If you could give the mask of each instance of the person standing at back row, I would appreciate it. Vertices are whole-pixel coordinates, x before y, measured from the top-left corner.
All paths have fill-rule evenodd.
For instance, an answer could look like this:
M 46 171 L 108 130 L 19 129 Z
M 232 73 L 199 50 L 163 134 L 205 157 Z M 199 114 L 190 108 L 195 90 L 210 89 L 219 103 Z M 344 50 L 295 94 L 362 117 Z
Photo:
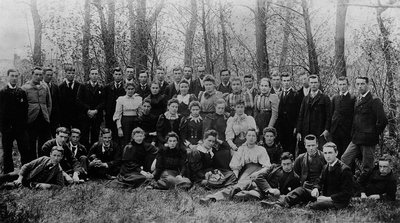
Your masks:
M 78 90 L 81 85 L 78 81 L 75 80 L 75 69 L 69 67 L 65 69 L 65 80 L 59 86 L 59 101 L 60 101 L 59 105 L 60 111 L 59 109 L 60 126 L 66 127 L 70 129 L 72 128 L 76 128 L 80 127 L 78 118 L 79 114 L 79 108 L 78 104 L 76 100 Z
M 374 151 L 379 140 L 379 136 L 384 130 L 388 122 L 381 100 L 373 96 L 368 87 L 369 81 L 368 77 L 356 77 L 356 88 L 358 89 L 359 95 L 355 104 L 354 111 L 354 116 L 352 130 L 352 139 L 341 159 L 346 165 L 352 167 L 355 159 L 361 154 L 362 156 L 362 173 L 370 171 L 374 166 Z

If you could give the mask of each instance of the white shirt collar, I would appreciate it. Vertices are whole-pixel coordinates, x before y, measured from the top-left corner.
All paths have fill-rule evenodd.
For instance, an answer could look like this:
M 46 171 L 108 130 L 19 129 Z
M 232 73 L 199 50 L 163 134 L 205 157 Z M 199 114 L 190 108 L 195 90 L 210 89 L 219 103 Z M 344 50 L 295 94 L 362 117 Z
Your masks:
M 367 96 L 367 94 L 371 91 L 367 91 L 365 94 L 361 95 L 362 98 Z
M 346 96 L 349 92 L 350 91 L 347 91 L 343 93 L 340 93 L 340 95 Z
M 89 82 L 92 87 L 97 85 L 97 82 L 89 81 Z
M 184 96 L 183 96 L 180 94 L 178 94 L 177 97 L 178 100 L 181 104 L 182 102 L 188 105 L 189 104 L 190 94 L 188 94 Z
M 9 83 L 7 84 L 10 89 L 16 89 L 17 87 L 17 86 L 16 84 L 13 88 L 12 85 Z
M 229 80 L 226 85 L 222 82 L 221 81 L 222 86 L 227 87 L 231 84 L 230 83 Z
M 329 164 L 329 166 L 334 167 L 335 165 L 338 161 L 337 157 L 336 160 L 331 164 Z
M 203 120 L 201 116 L 200 115 L 197 117 L 193 117 L 191 114 L 188 118 L 192 121 L 195 121 L 193 122 L 197 123 Z
M 212 149 L 208 150 L 201 145 L 199 145 L 195 148 L 199 151 L 204 153 L 208 153 L 212 156 L 210 157 L 213 158 L 214 154 L 212 151 Z
M 306 97 L 308 95 L 310 91 L 310 87 L 307 88 L 303 87 L 303 93 Z
M 78 145 L 76 145 L 74 146 L 70 141 L 70 146 L 71 150 L 74 154 L 75 156 L 77 153 L 78 149 Z M 75 148 L 75 150 L 72 149 Z

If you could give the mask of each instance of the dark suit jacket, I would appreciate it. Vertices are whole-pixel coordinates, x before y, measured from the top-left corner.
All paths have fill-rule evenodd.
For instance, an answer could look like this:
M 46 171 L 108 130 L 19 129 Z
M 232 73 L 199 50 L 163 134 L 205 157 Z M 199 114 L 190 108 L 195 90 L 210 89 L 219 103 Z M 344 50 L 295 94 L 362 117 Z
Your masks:
M 281 96 L 278 109 L 278 113 L 277 126 L 280 133 L 279 136 L 281 140 L 285 140 L 285 136 L 291 136 L 293 133 L 294 128 L 296 128 L 296 125 L 298 117 L 300 107 L 301 103 L 297 99 L 297 92 L 292 89 L 290 89 L 288 94 L 285 98 L 283 92 Z
M 297 125 L 297 132 L 301 133 L 303 138 L 304 137 L 309 134 L 313 134 L 318 137 L 321 135 L 324 130 L 330 130 L 331 114 L 330 99 L 327 95 L 323 94 L 319 91 L 313 100 L 311 99 L 310 94 L 305 97 L 302 102 L 299 114 Z
M 79 89 L 81 85 L 80 83 L 75 81 L 74 85 L 72 90 L 70 89 L 65 81 L 63 81 L 59 86 L 59 97 L 60 101 L 59 106 L 60 110 L 59 114 L 61 123 L 63 124 L 67 123 L 70 125 L 79 124 L 77 123 L 79 112 L 79 107 L 76 99 L 78 90 Z M 65 126 L 68 127 L 70 126 Z
M 149 95 L 151 94 L 150 88 L 148 84 L 147 83 L 144 89 L 141 88 L 143 87 L 139 84 L 137 87 L 136 92 L 140 97 L 141 95 L 142 99 L 144 99 Z
M 191 91 L 193 92 L 190 92 L 196 96 L 198 96 L 200 91 L 205 91 L 205 90 L 204 86 L 202 86 L 199 78 L 194 80 L 191 83 L 192 88 Z
M 64 171 L 67 172 L 72 169 L 74 172 L 78 172 L 82 171 L 82 168 L 79 162 L 72 153 L 70 149 L 69 149 L 67 145 L 62 146 L 64 150 L 64 154 L 63 158 L 60 163 L 61 166 Z M 57 144 L 56 139 L 51 139 L 44 144 L 39 152 L 39 156 L 50 156 L 51 149 L 55 146 L 57 146 Z
M 22 89 L 17 87 L 16 90 L 10 89 L 7 84 L 0 92 L 0 131 L 3 132 L 11 130 L 18 131 L 24 130 L 27 125 L 28 107 L 28 103 L 26 93 Z
M 175 84 L 173 81 L 172 83 L 168 85 L 165 91 L 165 93 L 167 100 L 171 99 L 173 96 L 179 93 L 179 89 L 176 89 Z
M 107 85 L 104 89 L 104 100 L 105 98 L 104 107 L 105 113 L 106 125 L 110 125 L 108 124 L 113 123 L 113 116 L 115 111 L 117 98 L 126 94 L 124 87 L 125 86 L 121 86 L 118 88 L 115 87 L 115 82 L 111 82 L 111 83 Z M 106 126 L 109 127 L 110 129 L 110 126 Z
M 53 82 L 51 82 L 49 88 L 51 96 L 52 102 L 52 110 L 50 116 L 50 123 L 54 126 L 58 126 L 59 124 L 60 100 L 60 96 L 59 87 Z
M 289 173 L 289 175 L 285 181 L 284 184 L 280 184 L 281 179 L 284 173 L 282 166 L 279 164 L 273 164 L 266 172 L 259 174 L 255 182 L 259 189 L 263 192 L 271 188 L 275 188 L 280 190 L 280 193 L 285 195 L 296 188 L 300 186 L 300 182 L 299 177 L 293 170 Z
M 359 100 L 355 103 L 354 114 L 354 119 L 352 129 L 352 141 L 354 144 L 371 146 L 377 144 L 379 140 L 379 136 L 384 130 L 388 122 L 381 100 L 378 98 L 374 98 L 370 92 L 366 96 Z
M 344 96 L 336 95 L 332 98 L 331 109 L 332 119 L 330 133 L 334 135 L 336 131 L 342 131 L 346 133 L 346 135 L 350 136 L 351 132 L 351 127 L 353 122 L 354 106 L 356 99 L 354 96 L 349 93 L 348 94 Z
M 334 203 L 348 204 L 352 196 L 353 192 L 352 192 L 354 185 L 353 179 L 353 175 L 350 168 L 340 160 L 337 160 L 336 164 L 333 166 L 331 171 L 328 170 L 328 164 L 325 165 L 322 171 L 321 178 L 319 184 L 320 190 L 323 196 L 331 197 Z
M 304 182 L 306 182 L 309 172 L 308 161 L 308 153 L 301 153 L 296 159 L 294 163 L 294 167 L 293 168 L 296 174 L 299 175 L 301 185 L 304 185 Z M 317 151 L 318 155 L 319 164 L 323 167 L 326 163 L 326 161 L 321 151 Z M 318 178 L 317 182 L 312 182 L 313 184 L 313 186 L 319 185 L 319 181 L 320 181 Z M 321 169 L 322 172 L 322 168 Z
M 121 164 L 122 154 L 122 150 L 117 144 L 112 142 L 108 151 L 103 152 L 102 149 L 103 144 L 100 142 L 96 142 L 91 148 L 88 154 L 88 157 L 91 162 L 93 157 L 94 157 L 100 160 L 105 164 L 106 162 L 110 169 L 113 168 L 119 168 L 120 162 Z
M 87 111 L 96 109 L 98 112 L 95 117 L 97 121 L 102 121 L 104 105 L 104 88 L 98 84 L 97 84 L 93 87 L 90 83 L 86 83 L 86 84 L 80 86 L 80 87 L 77 94 L 77 101 L 80 107 L 81 115 L 80 113 L 80 118 L 87 118 Z
M 169 84 L 168 84 L 165 80 L 161 86 L 160 84 L 160 89 L 159 93 L 162 94 L 166 94 L 166 90 Z
M 74 157 L 78 159 L 83 156 L 87 156 L 88 155 L 88 151 L 87 151 L 86 147 L 78 142 L 77 147 L 77 151 L 76 156 L 73 152 Z M 69 143 L 67 144 L 71 151 L 73 150 L 69 147 L 71 147 L 71 144 Z
M 232 93 L 231 83 L 229 82 L 228 81 L 228 85 L 225 87 L 221 82 L 219 86 L 218 84 L 217 91 L 219 91 L 225 94 L 226 93 L 230 93 L 228 94 Z

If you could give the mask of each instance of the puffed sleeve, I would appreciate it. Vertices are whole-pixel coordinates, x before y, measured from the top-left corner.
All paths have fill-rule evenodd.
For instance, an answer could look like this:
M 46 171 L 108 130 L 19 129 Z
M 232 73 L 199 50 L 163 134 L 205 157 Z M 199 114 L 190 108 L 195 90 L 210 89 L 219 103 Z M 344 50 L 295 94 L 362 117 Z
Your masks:
M 270 158 L 265 148 L 261 146 L 258 146 L 258 150 L 259 152 L 258 157 L 258 161 L 260 165 L 264 168 L 269 168 L 271 165 Z
M 273 94 L 271 94 L 270 97 L 271 104 L 271 108 L 272 112 L 271 117 L 269 122 L 268 127 L 273 127 L 275 124 L 278 118 L 278 113 L 279 101 L 279 97 L 277 95 Z
M 121 126 L 121 119 L 123 111 L 123 105 L 122 100 L 123 102 L 123 97 L 119 97 L 116 101 L 116 106 L 115 111 L 113 116 L 113 120 L 116 122 L 117 128 L 121 128 L 122 124 Z
M 258 131 L 256 132 L 261 131 L 263 130 L 258 130 L 257 127 L 255 120 L 252 116 L 247 116 L 247 120 L 249 128 L 253 128 L 257 130 Z
M 243 155 L 243 146 L 239 147 L 238 151 L 233 154 L 233 156 L 229 165 L 232 171 L 233 170 L 238 170 L 240 171 L 242 169 L 243 165 L 242 159 Z
M 227 142 L 229 140 L 233 140 L 235 136 L 233 129 L 233 119 L 234 121 L 233 117 L 230 117 L 227 121 L 227 127 L 225 133 Z

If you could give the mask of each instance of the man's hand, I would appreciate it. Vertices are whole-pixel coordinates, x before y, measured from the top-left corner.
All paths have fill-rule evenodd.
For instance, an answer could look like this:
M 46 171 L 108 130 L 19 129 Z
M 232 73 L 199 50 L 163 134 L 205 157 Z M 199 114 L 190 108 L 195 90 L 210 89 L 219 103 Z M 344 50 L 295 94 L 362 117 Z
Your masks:
M 272 189 L 268 189 L 268 192 L 274 196 L 278 197 L 279 195 L 280 197 L 280 193 L 279 189 L 278 189 L 270 188 Z
M 209 171 L 205 173 L 205 179 L 207 179 L 213 174 L 211 173 L 213 172 Z
M 380 195 L 376 194 L 374 194 L 367 197 L 370 199 L 372 199 L 376 200 L 380 199 Z
M 151 132 L 150 131 L 149 136 L 157 136 L 157 132 Z
M 73 177 L 72 178 L 74 183 L 79 183 L 80 181 L 78 172 L 74 172 L 73 175 Z
M 109 167 L 107 163 L 103 163 L 102 162 L 101 167 L 108 168 Z
M 318 202 L 327 201 L 331 201 L 332 200 L 331 197 L 323 196 L 319 196 L 317 199 Z
M 311 192 L 311 196 L 315 198 L 318 198 L 319 196 L 319 192 L 317 188 L 314 188 Z
M 301 141 L 302 140 L 302 136 L 301 133 L 297 133 L 297 137 L 296 135 L 297 141 Z
M 323 136 L 327 142 L 328 140 L 329 134 L 328 130 L 324 130 L 322 134 L 319 136 Z
M 176 179 L 181 180 L 183 177 L 181 175 L 177 175 L 176 178 Z
M 63 175 L 65 179 L 68 183 L 68 184 L 72 184 L 74 181 L 73 180 L 67 173 L 63 172 Z
M 51 185 L 49 184 L 43 183 L 39 183 L 34 187 L 37 189 L 50 189 L 51 187 Z
M 297 131 L 297 129 L 295 127 L 293 131 L 293 136 L 295 136 Z
M 18 179 L 14 181 L 15 186 L 20 186 L 22 183 L 22 179 L 18 178 Z
M 124 136 L 122 128 L 120 128 L 122 127 L 118 128 L 118 135 L 119 137 L 123 137 Z

